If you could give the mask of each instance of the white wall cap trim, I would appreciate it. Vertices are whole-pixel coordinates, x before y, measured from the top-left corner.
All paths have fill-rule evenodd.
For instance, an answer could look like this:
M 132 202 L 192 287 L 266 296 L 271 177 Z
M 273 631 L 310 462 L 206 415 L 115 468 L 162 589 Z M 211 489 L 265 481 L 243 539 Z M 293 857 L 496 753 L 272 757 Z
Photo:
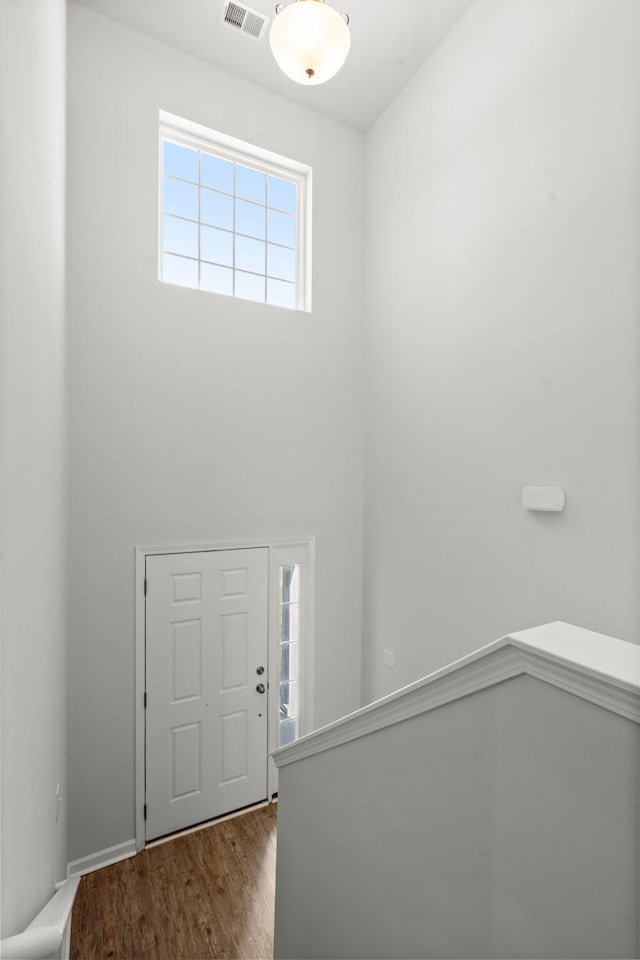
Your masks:
M 526 674 L 558 687 L 640 724 L 640 646 L 560 622 L 556 622 L 505 636 L 405 687 L 272 753 L 276 767 L 283 766 L 416 716 L 514 677 Z
M 70 862 L 67 868 L 67 877 L 78 877 L 136 855 L 136 839 L 132 839 Z
M 24 932 L 0 941 L 0 956 L 14 960 L 41 960 L 58 955 L 60 950 L 69 921 L 80 878 L 76 877 L 63 882 L 58 890 L 29 925 Z
M 510 634 L 504 641 L 509 641 L 521 648 L 547 657 L 556 662 L 576 667 L 594 676 L 636 691 L 640 690 L 640 645 L 604 635 L 560 621 Z

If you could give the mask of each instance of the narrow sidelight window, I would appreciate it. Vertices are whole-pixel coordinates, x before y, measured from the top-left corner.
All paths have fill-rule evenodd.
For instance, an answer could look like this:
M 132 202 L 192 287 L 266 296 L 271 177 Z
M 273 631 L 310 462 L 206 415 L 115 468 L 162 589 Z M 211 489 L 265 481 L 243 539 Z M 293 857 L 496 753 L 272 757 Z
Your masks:
M 299 694 L 300 601 L 301 563 L 279 565 L 279 625 L 280 645 L 278 746 L 283 746 L 292 742 L 298 735 L 299 707 Z

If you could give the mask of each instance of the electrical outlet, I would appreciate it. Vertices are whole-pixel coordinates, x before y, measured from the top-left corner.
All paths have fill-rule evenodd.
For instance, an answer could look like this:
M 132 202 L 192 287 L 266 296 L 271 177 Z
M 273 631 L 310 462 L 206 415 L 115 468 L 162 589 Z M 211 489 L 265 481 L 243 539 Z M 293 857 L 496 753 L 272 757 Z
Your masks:
M 383 662 L 385 666 L 391 669 L 394 669 L 394 654 L 391 650 L 383 649 Z

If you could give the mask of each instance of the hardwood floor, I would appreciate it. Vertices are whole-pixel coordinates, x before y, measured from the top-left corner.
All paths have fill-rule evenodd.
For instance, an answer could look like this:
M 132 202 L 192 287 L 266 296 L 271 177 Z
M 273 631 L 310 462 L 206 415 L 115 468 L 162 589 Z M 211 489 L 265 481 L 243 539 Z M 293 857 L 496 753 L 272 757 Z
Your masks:
M 73 911 L 70 960 L 206 960 L 269 960 L 273 954 L 273 931 L 275 887 L 276 805 L 270 805 L 148 848 L 136 856 L 82 877 Z

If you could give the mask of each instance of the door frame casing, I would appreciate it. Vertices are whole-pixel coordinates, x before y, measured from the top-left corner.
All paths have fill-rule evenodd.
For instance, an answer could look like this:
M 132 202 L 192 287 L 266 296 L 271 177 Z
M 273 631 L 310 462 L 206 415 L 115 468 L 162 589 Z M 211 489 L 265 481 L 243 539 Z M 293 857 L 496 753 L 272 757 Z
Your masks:
M 275 575 L 278 564 L 303 560 L 303 584 L 302 635 L 304 639 L 304 652 L 302 664 L 301 707 L 299 737 L 313 730 L 314 701 L 315 550 L 315 536 L 293 538 L 272 538 L 155 546 L 140 546 L 135 548 L 135 823 L 136 851 L 140 852 L 145 846 L 145 828 L 144 807 L 146 800 L 145 765 L 146 737 L 146 723 L 144 699 L 146 683 L 145 669 L 146 647 L 146 601 L 145 592 L 146 560 L 148 556 L 167 554 L 192 553 L 259 548 L 267 548 L 269 576 L 268 597 L 268 643 L 269 677 L 277 677 L 277 661 L 279 649 L 278 619 L 275 614 L 277 601 L 277 579 Z M 267 790 L 269 800 L 277 790 L 277 771 L 270 757 L 267 764 Z M 278 746 L 273 741 L 275 726 L 273 722 L 273 698 L 269 699 L 268 754 Z M 274 689 L 279 689 L 279 684 L 274 681 Z

